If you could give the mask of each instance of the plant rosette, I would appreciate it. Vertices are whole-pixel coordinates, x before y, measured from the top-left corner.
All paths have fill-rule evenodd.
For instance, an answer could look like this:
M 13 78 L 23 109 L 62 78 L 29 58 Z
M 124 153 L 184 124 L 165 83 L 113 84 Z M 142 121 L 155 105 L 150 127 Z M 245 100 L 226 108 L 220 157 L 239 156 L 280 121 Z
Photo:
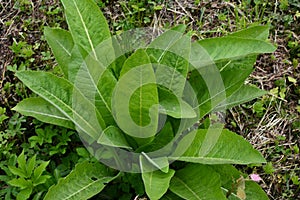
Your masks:
M 48 72 L 20 71 L 15 74 L 23 83 L 41 97 L 24 99 L 14 109 L 22 114 L 32 116 L 44 122 L 59 125 L 76 130 L 82 141 L 91 154 L 102 163 L 80 162 L 69 175 L 50 188 L 44 199 L 87 199 L 102 191 L 106 184 L 125 173 L 140 173 L 147 196 L 151 199 L 228 199 L 269 199 L 256 182 L 241 179 L 242 173 L 235 169 L 231 164 L 265 163 L 265 159 L 246 140 L 234 133 L 223 128 L 224 117 L 219 117 L 227 109 L 258 97 L 266 93 L 256 87 L 244 84 L 246 79 L 251 73 L 258 54 L 274 52 L 275 47 L 267 41 L 269 28 L 265 26 L 254 26 L 223 37 L 206 39 L 192 42 L 190 37 L 184 33 L 186 26 L 180 25 L 165 31 L 148 28 L 135 29 L 111 36 L 106 20 L 96 4 L 91 0 L 62 0 L 68 25 L 69 31 L 56 28 L 45 28 L 45 36 L 62 71 L 61 77 Z M 178 161 L 184 164 L 178 166 Z M 242 186 L 238 180 L 243 180 Z

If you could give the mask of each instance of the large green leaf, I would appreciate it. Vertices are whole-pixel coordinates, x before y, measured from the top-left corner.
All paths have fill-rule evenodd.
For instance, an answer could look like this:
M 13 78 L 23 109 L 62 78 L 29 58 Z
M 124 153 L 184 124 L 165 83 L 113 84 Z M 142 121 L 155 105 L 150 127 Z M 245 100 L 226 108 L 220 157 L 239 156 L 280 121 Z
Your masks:
M 229 96 L 223 104 L 220 104 L 220 107 L 215 108 L 218 109 L 226 109 L 239 105 L 243 103 L 248 102 L 263 95 L 267 94 L 267 92 L 258 88 L 254 86 L 246 85 L 244 85 L 235 92 Z
M 225 200 L 226 198 L 221 189 L 220 176 L 209 167 L 204 165 L 196 164 L 191 164 L 176 172 L 174 177 L 171 180 L 170 186 L 170 190 L 177 195 L 185 199 L 194 200 L 199 200 L 203 199 L 212 200 Z
M 85 60 L 80 52 L 83 52 L 82 48 L 75 44 L 72 50 L 71 60 L 68 64 L 68 80 L 75 85 L 75 86 L 90 102 L 92 104 L 96 105 L 98 112 L 101 113 L 101 117 L 105 121 L 107 126 L 114 125 L 114 122 L 111 111 L 111 101 L 112 91 L 116 82 L 116 81 L 110 70 L 105 68 L 102 64 L 97 61 L 90 56 L 87 56 Z
M 242 57 L 249 55 L 265 53 L 271 53 L 277 49 L 271 44 L 267 42 L 261 40 L 245 38 L 225 37 L 219 37 L 221 38 L 216 38 L 206 39 L 198 41 L 198 44 L 206 50 L 213 61 L 215 61 L 223 59 L 230 59 Z
M 234 35 L 218 38 L 206 39 L 198 41 L 198 43 L 192 45 L 191 64 L 198 70 L 193 70 L 190 77 L 189 82 L 192 86 L 197 94 L 197 98 L 199 105 L 200 117 L 201 117 L 214 110 L 215 107 L 220 107 L 224 108 L 226 104 L 224 100 L 241 88 L 245 80 L 253 70 L 253 65 L 256 59 L 256 55 L 260 53 L 269 53 L 275 50 L 275 47 L 269 43 L 259 39 L 265 39 L 267 28 L 265 27 L 259 27 L 258 29 L 250 28 L 248 30 L 244 30 Z M 256 30 L 259 35 L 253 37 Z M 217 71 L 214 66 L 218 67 Z
M 138 67 L 144 66 L 148 68 L 149 68 L 150 64 L 151 63 L 149 58 L 146 52 L 142 49 L 139 49 L 135 51 L 125 62 L 120 73 L 120 78 L 127 73 L 132 69 Z
M 47 200 L 70 200 L 87 199 L 99 193 L 105 186 L 108 183 L 117 177 L 116 175 L 109 171 L 107 167 L 99 163 L 93 163 L 85 161 L 76 165 L 74 170 L 67 176 L 59 180 L 58 183 L 50 188 L 44 199 Z
M 175 96 L 172 92 L 164 88 L 159 87 L 158 89 L 159 95 L 160 113 L 169 115 L 170 116 L 176 118 L 195 118 L 197 115 L 191 106 L 180 97 Z
M 173 92 L 177 97 L 182 97 L 183 92 L 185 85 L 187 74 L 188 72 L 189 60 L 191 48 L 190 38 L 186 36 L 182 36 L 181 38 L 177 40 L 174 44 L 167 49 L 168 51 L 163 54 L 159 62 L 159 65 L 156 66 L 156 77 L 157 83 L 167 88 Z
M 96 51 L 97 46 L 102 42 L 110 37 L 110 33 L 108 25 L 105 18 L 96 3 L 92 0 L 84 0 L 86 1 L 78 0 L 61 0 L 62 3 L 65 9 L 65 13 L 67 22 L 71 33 L 75 43 L 82 47 L 85 51 L 89 53 L 97 60 L 99 60 Z
M 76 80 L 78 76 L 78 72 L 82 66 L 83 62 L 84 64 L 84 59 L 82 55 L 82 53 L 84 50 L 79 46 L 75 44 L 71 52 L 71 58 L 69 63 L 68 64 L 68 80 L 72 83 L 74 83 Z
M 105 66 L 104 62 L 107 62 L 102 59 L 104 55 L 98 56 L 101 58 L 101 62 L 96 60 L 91 56 L 89 54 L 84 60 L 79 52 L 81 48 L 75 45 L 75 47 L 72 52 L 73 59 L 69 66 L 70 81 L 74 83 L 75 87 L 92 103 L 90 104 L 95 104 L 98 111 L 106 123 L 107 126 L 114 125 L 114 120 L 112 115 L 111 104 L 111 99 L 113 90 L 116 83 L 117 82 L 110 69 Z
M 258 184 L 252 181 L 248 181 L 250 180 L 246 181 L 245 182 L 245 188 L 247 189 L 245 189 L 247 200 L 249 199 L 249 200 L 253 199 L 258 200 L 267 200 L 269 199 L 267 195 Z
M 158 150 L 162 150 L 157 152 L 156 156 L 162 156 L 167 155 L 169 154 L 171 150 L 171 146 L 169 145 L 168 145 L 172 140 L 174 137 L 174 135 L 171 124 L 170 122 L 166 122 L 163 127 L 161 131 L 157 134 L 152 142 L 140 147 L 140 148 L 137 149 L 136 152 L 153 152 Z
M 186 28 L 186 26 L 184 25 L 179 25 L 165 32 L 158 37 L 149 44 L 146 51 L 150 58 L 153 63 L 160 63 L 160 62 L 164 56 L 168 51 L 171 46 L 173 46 L 173 44 L 181 38 Z
M 17 111 L 24 115 L 29 116 L 35 117 L 37 119 L 44 122 L 61 126 L 68 128 L 74 129 L 74 124 L 54 106 L 45 100 L 41 98 L 28 98 L 23 100 L 14 107 L 13 110 Z
M 201 118 L 210 112 L 221 103 L 226 99 L 226 87 L 221 76 L 220 72 L 216 71 L 218 69 L 208 66 L 208 67 L 204 67 L 199 70 L 192 71 L 189 79 L 188 84 L 190 84 L 194 91 L 195 95 L 191 102 L 187 100 L 191 105 L 195 105 L 194 109 L 197 108 L 199 113 L 199 118 Z M 230 88 L 231 85 L 226 86 Z
M 176 135 L 173 143 L 171 155 L 170 153 L 169 156 L 170 160 L 176 160 L 176 158 L 180 157 L 188 150 L 190 146 L 193 142 L 196 136 L 197 132 L 194 130 L 195 131 L 184 132 Z
M 213 87 L 214 84 L 210 82 L 209 77 L 217 76 L 214 72 L 210 73 L 203 73 L 199 74 L 197 70 L 192 71 L 190 76 L 189 83 L 193 88 L 196 94 L 201 118 L 205 115 L 214 110 L 226 109 L 239 104 L 244 103 L 265 94 L 265 92 L 254 87 L 250 86 L 244 85 L 245 80 L 253 70 L 253 64 L 256 56 L 252 57 L 245 57 L 245 59 L 228 61 L 216 64 L 222 69 L 220 73 L 221 77 L 218 81 L 222 83 L 214 83 L 217 84 L 222 84 L 218 87 Z M 205 69 L 205 67 L 201 69 Z
M 220 73 L 222 78 L 225 89 L 226 94 L 227 98 L 229 96 L 236 91 L 243 85 L 244 85 L 245 80 L 247 79 L 254 69 L 253 66 L 255 62 L 256 58 L 256 56 L 247 56 L 243 58 L 235 60 L 231 60 L 223 62 L 217 63 L 217 67 L 220 69 Z
M 97 85 L 98 91 L 96 94 L 95 100 L 95 104 L 97 108 L 101 114 L 102 117 L 105 121 L 107 126 L 111 125 L 115 125 L 115 122 L 112 113 L 112 108 L 111 106 L 113 91 L 117 82 L 116 78 L 113 75 L 110 69 L 108 67 L 102 74 Z
M 93 58 L 91 56 L 87 56 L 85 60 L 81 63 L 80 67 L 77 72 L 76 76 L 74 78 L 74 85 L 80 90 L 83 95 L 93 103 L 95 102 L 95 97 L 96 95 L 100 95 L 100 97 L 103 101 L 103 97 L 99 91 L 97 85 L 100 78 L 105 70 L 103 66 L 98 64 L 98 61 L 97 61 Z
M 254 39 L 263 40 L 267 40 L 267 39 L 269 35 L 269 30 L 270 26 L 264 25 L 266 26 L 261 26 L 262 25 L 258 26 L 252 26 L 246 29 L 241 30 L 230 34 L 225 37 L 236 37 L 245 38 Z
M 159 92 L 160 98 L 160 105 L 165 108 L 165 111 L 161 110 L 161 113 L 165 113 L 172 117 L 177 118 L 181 117 L 181 121 L 177 124 L 181 127 L 174 132 L 180 132 L 193 125 L 198 119 L 198 108 L 193 103 L 182 101 L 185 97 L 189 98 L 195 96 L 193 92 L 186 92 L 191 90 L 187 90 L 186 85 L 186 81 L 189 65 L 191 50 L 192 49 L 191 44 L 190 38 L 187 36 L 182 36 L 178 33 L 176 33 L 173 38 L 172 33 L 175 31 L 170 30 L 165 33 L 171 37 L 165 38 L 161 43 L 165 45 L 163 49 L 159 49 L 159 44 L 155 43 L 155 45 L 150 44 L 147 50 L 152 57 L 152 54 L 155 58 L 155 62 L 159 64 L 154 65 L 157 84 L 163 87 L 168 89 L 173 95 L 171 94 L 164 97 L 165 93 Z M 181 113 L 182 114 L 178 115 L 180 109 L 176 109 L 176 108 L 175 95 L 180 102 L 181 106 Z
M 266 161 L 262 156 L 257 150 L 253 149 L 252 145 L 248 142 L 242 137 L 226 129 L 222 130 L 218 129 L 198 130 L 193 142 L 189 147 L 187 151 L 181 156 L 177 158 L 177 160 L 196 163 L 209 164 L 242 164 L 259 163 L 263 163 Z M 221 131 L 221 134 L 218 133 Z
M 16 75 L 22 82 L 34 92 L 50 103 L 57 108 L 60 112 L 71 120 L 79 130 L 83 131 L 87 134 L 94 138 L 98 138 L 102 132 L 101 130 L 106 126 L 100 115 L 95 108 L 93 104 L 83 96 L 81 92 L 68 81 L 65 79 L 61 78 L 49 73 L 45 72 L 21 71 L 23 72 L 17 72 Z
M 120 73 L 124 64 L 124 63 L 126 60 L 126 56 L 125 56 L 127 52 L 125 52 L 127 51 L 122 49 L 120 44 L 117 40 L 116 37 L 118 36 L 114 36 L 113 38 L 112 36 L 112 41 L 113 49 L 115 53 L 115 59 L 113 63 L 108 67 L 111 68 L 115 77 L 118 79 L 119 79 Z
M 92 104 L 95 104 L 95 96 L 99 102 L 97 102 L 100 107 L 99 112 L 104 114 L 104 120 L 108 121 L 110 126 L 112 120 L 111 109 L 107 101 L 107 97 L 102 94 L 101 87 L 97 87 L 98 83 L 102 85 L 100 80 L 103 72 L 113 61 L 115 57 L 110 38 L 110 32 L 105 18 L 94 1 L 90 0 L 85 1 L 75 0 L 70 1 L 62 0 L 69 28 L 76 45 L 72 52 L 72 61 L 69 66 L 69 71 L 72 71 L 72 75 L 71 82 L 74 82 L 77 88 L 90 100 Z M 108 76 L 107 72 L 104 76 Z M 115 80 L 110 79 L 110 82 Z M 80 58 L 79 52 L 82 56 Z M 106 86 L 105 89 L 109 89 Z
M 230 199 L 234 199 L 241 200 L 236 196 L 237 192 L 237 181 L 242 177 L 244 177 L 244 175 L 234 167 L 231 165 L 211 165 L 210 167 L 222 177 L 221 180 L 221 186 L 224 193 Z
M 92 147 L 88 147 L 89 150 L 96 159 L 99 160 L 107 166 L 108 166 L 113 169 L 118 169 L 119 171 L 126 172 L 139 172 L 139 169 L 140 170 L 138 165 L 131 165 L 131 163 L 137 162 L 139 161 L 137 156 L 128 152 L 129 148 L 130 147 L 127 147 L 123 144 L 119 145 L 121 144 L 115 141 L 113 145 L 111 142 L 108 142 L 109 138 L 107 138 L 107 140 L 102 142 L 108 143 L 104 145 L 99 145 L 97 146 L 93 144 Z M 125 150 L 122 148 L 126 148 L 128 150 Z M 119 146 L 121 147 L 116 147 Z
M 190 40 L 187 36 L 183 36 L 183 31 L 184 33 L 186 27 L 184 25 L 180 25 L 167 31 L 155 39 L 154 41 L 150 43 L 146 50 L 152 62 L 158 64 L 153 64 L 156 71 L 156 79 L 158 84 L 163 86 L 169 89 L 177 96 L 181 97 L 183 92 L 184 87 L 188 69 L 188 61 L 190 49 Z
M 157 96 L 156 85 L 154 84 L 150 84 L 148 85 L 144 85 L 137 89 L 132 95 L 132 96 L 130 100 L 130 106 L 129 108 L 130 114 L 133 120 L 139 127 L 143 127 L 149 124 L 153 123 L 153 128 L 157 127 L 158 112 L 157 105 Z M 153 105 L 156 107 L 155 110 L 150 110 Z M 148 116 L 147 113 L 150 113 L 150 116 L 153 116 L 153 118 Z M 148 136 L 153 135 L 152 133 Z
M 169 191 L 160 199 L 163 200 L 182 200 L 182 198 Z
M 167 191 L 168 190 L 170 181 L 173 176 L 174 176 L 175 172 L 174 170 L 170 169 L 167 174 L 163 172 L 158 170 L 156 171 L 142 173 L 142 177 L 147 195 L 152 200 L 160 199 Z
M 163 155 L 162 155 L 158 157 L 150 157 L 150 154 L 149 154 L 142 152 L 139 159 L 140 161 L 140 165 L 142 173 L 143 172 L 149 172 L 154 171 L 159 169 L 160 170 L 165 173 L 168 173 L 169 169 L 169 164 L 168 159 L 167 157 L 163 157 Z
M 65 30 L 57 28 L 51 28 L 45 27 L 44 32 L 45 37 L 47 41 L 51 48 L 56 60 L 61 68 L 66 78 L 68 78 L 68 67 L 69 63 L 71 60 L 72 50 L 74 46 L 73 38 L 69 32 Z
M 104 130 L 102 135 L 98 138 L 97 142 L 101 144 L 110 146 L 115 147 L 131 149 L 131 148 L 127 142 L 125 137 L 121 130 L 118 128 L 114 126 L 109 126 Z
M 163 165 L 167 165 L 167 171 L 163 170 L 163 171 L 157 169 L 161 169 L 160 165 L 161 161 L 155 160 L 150 159 L 147 155 L 143 153 L 140 157 L 140 163 L 142 175 L 142 177 L 147 195 L 151 200 L 154 199 L 159 199 L 167 192 L 171 178 L 175 175 L 175 171 L 171 169 L 168 169 L 168 163 L 169 165 L 167 158 L 165 158 L 165 162 L 163 162 Z
M 138 50 L 127 59 L 121 72 L 121 76 L 115 88 L 112 100 L 113 100 L 113 112 L 118 125 L 125 133 L 138 138 L 147 138 L 155 136 L 158 125 L 158 94 L 155 82 L 155 75 L 147 55 L 144 50 Z
M 250 74 L 253 70 L 253 65 L 256 59 L 256 56 L 247 56 L 241 59 L 229 60 L 224 60 L 216 63 L 217 67 L 220 71 L 215 70 L 214 72 L 212 69 L 210 73 L 209 69 L 213 66 L 205 66 L 200 69 L 192 71 L 189 79 L 189 83 L 195 91 L 197 98 L 200 114 L 200 118 L 212 111 L 217 107 L 224 109 L 232 104 L 230 102 L 234 100 L 234 96 L 238 95 L 242 90 L 242 87 L 246 89 L 246 86 L 243 86 L 246 79 Z M 256 96 L 263 93 L 261 92 L 256 92 L 250 99 L 249 96 L 242 99 L 247 100 L 245 99 L 251 100 L 259 96 Z M 256 90 L 252 90 L 253 92 Z

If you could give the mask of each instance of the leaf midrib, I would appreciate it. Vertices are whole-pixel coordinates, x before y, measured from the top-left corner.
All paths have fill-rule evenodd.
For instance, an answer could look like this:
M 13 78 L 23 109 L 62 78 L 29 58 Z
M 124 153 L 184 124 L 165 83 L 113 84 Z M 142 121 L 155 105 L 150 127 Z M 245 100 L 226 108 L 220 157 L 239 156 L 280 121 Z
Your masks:
M 142 85 L 142 87 L 140 87 L 139 102 L 139 116 L 140 120 L 139 123 L 139 127 L 142 127 L 143 123 L 142 122 L 143 118 L 142 107 L 142 98 L 143 90 L 143 86 L 142 83 L 143 85 L 142 79 L 143 81 L 143 74 L 140 70 L 140 84 L 138 85 Z
M 96 53 L 95 48 L 90 36 L 88 28 L 86 26 L 85 22 L 76 2 L 74 1 L 73 0 L 74 6 L 75 8 L 77 13 L 80 18 L 80 20 L 85 32 L 89 43 L 93 53 L 96 60 L 96 61 L 100 61 L 99 60 Z M 110 113 L 112 113 L 111 109 L 100 92 L 96 84 L 95 83 L 93 78 L 91 78 L 90 70 L 87 67 L 88 74 L 92 81 L 92 82 L 98 93 L 101 98 L 102 102 L 104 103 L 106 108 L 107 108 Z
M 69 199 L 73 197 L 90 186 L 94 184 L 98 184 L 97 183 L 108 178 L 113 178 L 111 177 L 107 177 L 109 176 L 105 177 L 101 177 L 103 178 L 96 180 L 98 181 L 94 181 L 83 187 L 79 190 L 78 190 L 74 193 L 68 196 L 63 200 L 65 200 Z M 103 183 L 102 184 L 103 186 Z
M 200 157 L 190 156 L 192 157 L 186 156 L 182 156 L 178 158 L 174 157 L 169 157 L 170 159 L 181 160 L 188 160 L 192 159 L 196 160 L 200 160 L 202 159 L 204 161 L 212 161 L 216 160 L 216 161 L 228 164 L 249 164 L 254 162 L 243 162 L 243 160 L 233 159 L 213 158 L 215 157 Z M 183 158 L 188 158 L 186 159 L 181 159 Z M 206 163 L 208 162 L 204 162 L 202 163 Z
M 223 93 L 225 93 L 226 98 L 227 98 L 226 91 L 231 88 L 235 86 L 238 82 L 235 82 L 235 83 L 228 86 L 229 87 L 224 87 L 224 90 L 220 91 L 214 95 L 207 99 L 202 102 L 195 107 L 193 108 L 196 109 L 197 109 L 209 101 Z M 236 91 L 242 87 L 241 85 Z M 215 109 L 216 108 L 212 108 L 212 110 Z M 221 102 L 223 101 L 219 102 L 219 103 L 223 103 Z M 215 106 L 218 107 L 218 106 L 219 105 Z M 212 111 L 211 110 L 209 111 L 208 112 Z
M 108 104 L 105 100 L 103 96 L 97 86 L 97 85 L 94 80 L 91 73 L 90 72 L 90 71 L 86 64 L 84 66 L 86 67 L 88 75 L 93 85 L 96 90 L 102 101 L 105 105 L 106 109 L 112 114 L 111 108 L 110 108 Z M 100 76 L 100 80 L 99 78 L 100 81 L 102 75 L 104 75 L 105 71 L 104 73 L 104 70 Z
M 88 127 L 92 128 L 93 132 L 94 130 L 96 134 L 98 132 L 85 120 L 74 110 L 72 109 L 66 104 L 57 97 L 43 88 L 41 86 L 40 88 L 45 91 L 44 92 L 53 97 L 70 111 L 75 114 L 76 114 L 76 116 L 80 118 L 84 123 L 88 125 Z M 73 123 L 83 131 L 87 133 L 89 133 L 83 129 L 73 118 L 72 120 L 72 117 L 63 110 L 57 105 L 53 102 L 48 99 L 48 98 L 43 95 L 39 94 L 39 95 L 45 99 L 53 105 L 69 118 L 69 119 L 73 121 Z
M 160 56 L 157 61 L 158 61 L 159 64 L 161 61 L 165 56 L 167 52 L 170 52 L 168 50 L 178 41 L 179 41 L 182 36 L 182 35 L 177 39 L 176 37 L 175 39 L 170 41 L 170 42 L 167 46 L 167 48 L 163 49 L 163 51 L 161 55 Z
M 48 114 L 48 113 L 39 112 L 30 110 L 22 109 L 17 109 L 20 111 L 31 113 L 37 114 L 45 116 L 52 117 L 58 119 L 69 121 L 70 121 L 69 118 L 66 118 L 61 116 Z
M 91 47 L 91 48 L 96 60 L 98 61 L 98 59 L 97 55 L 95 51 L 94 45 L 93 44 L 88 30 L 85 24 L 84 20 L 78 7 L 78 6 L 74 0 L 73 3 L 74 1 L 74 5 L 78 14 L 80 18 L 80 20 L 84 28 L 84 30 L 86 34 L 88 41 Z
M 61 42 L 58 41 L 60 40 L 55 40 L 58 45 L 68 54 L 68 56 L 72 57 L 71 56 L 71 52 L 69 52 Z
M 178 183 L 179 182 L 186 188 L 191 192 L 196 199 L 201 200 L 201 198 L 190 188 L 187 184 L 186 185 L 184 181 L 179 178 L 175 176 L 175 177 L 172 178 L 177 179 Z

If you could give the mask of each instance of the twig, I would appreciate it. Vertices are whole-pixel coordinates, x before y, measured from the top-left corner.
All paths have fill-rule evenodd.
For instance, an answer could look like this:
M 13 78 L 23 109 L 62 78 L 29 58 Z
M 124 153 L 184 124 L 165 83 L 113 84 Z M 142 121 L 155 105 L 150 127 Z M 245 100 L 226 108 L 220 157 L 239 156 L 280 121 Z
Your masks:
M 182 4 L 177 1 L 179 0 L 175 0 L 175 1 L 179 6 L 185 13 L 192 21 L 192 22 L 196 21 L 194 19 L 189 12 L 188 13 L 182 5 L 180 5 Z

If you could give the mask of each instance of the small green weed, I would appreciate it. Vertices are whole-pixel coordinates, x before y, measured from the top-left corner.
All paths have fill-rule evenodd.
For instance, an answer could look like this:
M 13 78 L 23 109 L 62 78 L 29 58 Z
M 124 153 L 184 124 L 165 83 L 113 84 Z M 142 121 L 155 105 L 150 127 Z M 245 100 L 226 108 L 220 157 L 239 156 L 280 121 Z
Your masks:
M 10 48 L 13 52 L 14 53 L 19 57 L 26 58 L 30 58 L 34 53 L 32 45 L 28 45 L 26 42 L 22 41 L 18 42 L 14 39 L 14 41 L 11 47 Z
M 0 123 L 1 125 L 3 121 L 9 118 L 8 117 L 7 115 L 6 117 L 6 108 L 4 108 L 0 107 Z
M 47 165 L 48 166 L 49 162 L 42 161 L 36 162 L 36 155 L 27 160 L 23 150 L 23 152 L 17 157 L 17 162 L 18 166 L 13 165 L 9 165 L 8 168 L 11 173 L 17 177 L 15 178 L 14 178 L 8 181 L 8 182 L 11 186 L 20 188 L 18 193 L 16 196 L 17 200 L 28 199 L 32 193 L 35 188 L 39 185 L 43 184 L 52 176 L 46 175 L 42 175 L 46 170 Z
M 11 137 L 20 136 L 22 136 L 23 133 L 26 129 L 22 127 L 22 123 L 27 121 L 26 120 L 25 117 L 20 115 L 19 113 L 15 113 L 10 119 L 8 123 L 8 128 L 5 132 Z
M 74 133 L 74 131 L 70 131 L 64 128 L 54 127 L 56 126 L 51 125 L 47 125 L 40 128 L 36 128 L 35 131 L 36 135 L 29 137 L 28 141 L 29 139 L 30 148 L 32 148 L 36 151 L 44 152 L 45 153 L 49 153 L 50 156 L 57 154 L 65 154 L 68 146 L 68 144 L 71 140 L 71 137 Z

